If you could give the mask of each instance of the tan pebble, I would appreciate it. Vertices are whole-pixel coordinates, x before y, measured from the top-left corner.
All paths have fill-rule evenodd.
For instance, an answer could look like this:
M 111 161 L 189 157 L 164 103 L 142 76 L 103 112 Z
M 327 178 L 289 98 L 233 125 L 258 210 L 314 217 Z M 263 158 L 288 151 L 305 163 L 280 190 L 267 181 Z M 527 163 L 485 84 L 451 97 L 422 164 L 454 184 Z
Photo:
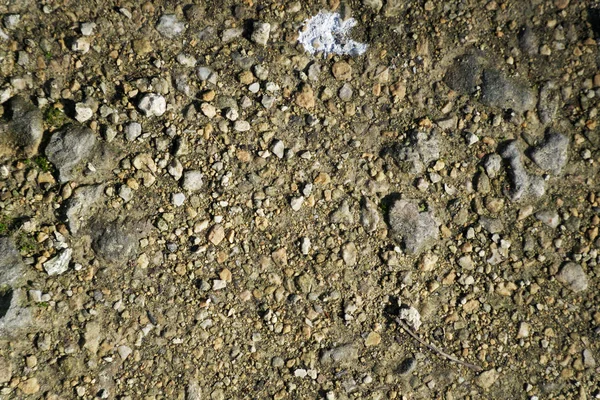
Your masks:
M 296 104 L 300 107 L 308 109 L 315 107 L 314 93 L 312 89 L 308 84 L 304 84 L 301 90 L 297 93 L 296 98 Z
M 28 395 L 37 393 L 40 389 L 40 386 L 38 382 L 37 378 L 33 377 L 28 379 L 24 381 L 19 384 L 19 388 L 24 394 Z
M 332 67 L 332 73 L 334 76 L 336 80 L 345 80 L 347 81 L 352 79 L 352 67 L 347 63 L 343 61 L 340 61 L 335 63 Z
M 375 332 L 370 332 L 365 341 L 365 345 L 366 347 L 370 347 L 379 345 L 381 341 L 381 337 L 379 333 Z
M 225 233 L 224 229 L 221 225 L 217 224 L 210 231 L 208 235 L 208 239 L 212 244 L 216 246 L 220 244 L 221 242 L 225 237 Z
M 227 282 L 231 282 L 232 280 L 232 274 L 230 270 L 226 268 L 219 273 L 219 275 L 220 279 L 225 281 Z

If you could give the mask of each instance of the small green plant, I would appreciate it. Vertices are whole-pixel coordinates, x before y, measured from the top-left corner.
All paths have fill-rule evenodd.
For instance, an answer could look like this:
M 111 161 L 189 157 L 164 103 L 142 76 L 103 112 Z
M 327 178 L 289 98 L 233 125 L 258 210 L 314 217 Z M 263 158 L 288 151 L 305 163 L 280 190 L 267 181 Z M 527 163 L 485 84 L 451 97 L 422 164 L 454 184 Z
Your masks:
M 49 160 L 44 156 L 43 155 L 39 155 L 34 158 L 33 161 L 43 172 L 47 172 L 52 171 L 53 167 Z
M 52 58 L 52 53 L 50 51 L 46 51 L 44 54 L 44 56 L 47 62 L 49 62 Z
M 8 224 L 4 222 L 0 222 L 0 235 L 3 236 L 7 234 L 9 230 L 9 228 Z
M 57 127 L 63 125 L 66 119 L 66 117 L 63 112 L 59 109 L 52 106 L 47 108 L 44 112 L 44 120 L 48 125 Z
M 18 248 L 21 253 L 26 255 L 33 253 L 36 248 L 36 241 L 34 237 L 23 232 L 19 232 L 16 238 L 16 243 Z

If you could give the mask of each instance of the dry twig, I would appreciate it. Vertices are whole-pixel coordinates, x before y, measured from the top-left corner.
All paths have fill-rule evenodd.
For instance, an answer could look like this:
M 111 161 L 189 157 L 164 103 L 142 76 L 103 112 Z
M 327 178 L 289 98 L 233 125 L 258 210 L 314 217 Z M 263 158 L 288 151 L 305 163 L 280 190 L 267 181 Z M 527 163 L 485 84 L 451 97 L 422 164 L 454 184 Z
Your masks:
M 464 366 L 478 372 L 483 370 L 482 368 L 476 365 L 462 361 L 455 357 L 445 352 L 433 345 L 426 342 L 422 339 L 415 333 L 411 329 L 402 319 L 396 317 L 396 320 L 401 327 L 407 333 L 414 339 L 434 352 L 447 359 L 451 361 Z

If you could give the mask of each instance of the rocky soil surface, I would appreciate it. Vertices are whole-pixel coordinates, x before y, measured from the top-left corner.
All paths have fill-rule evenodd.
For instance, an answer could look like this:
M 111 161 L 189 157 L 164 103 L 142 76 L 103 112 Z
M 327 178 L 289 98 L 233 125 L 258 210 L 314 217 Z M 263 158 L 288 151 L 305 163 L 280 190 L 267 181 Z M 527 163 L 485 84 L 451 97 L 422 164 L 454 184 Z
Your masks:
M 0 399 L 184 399 L 600 399 L 600 257 L 600 126 L 600 4 L 591 0 L 464 0 L 460 1 L 356 0 L 273 1 L 249 0 L 130 1 L 126 0 L 6 0 L 0 6 Z

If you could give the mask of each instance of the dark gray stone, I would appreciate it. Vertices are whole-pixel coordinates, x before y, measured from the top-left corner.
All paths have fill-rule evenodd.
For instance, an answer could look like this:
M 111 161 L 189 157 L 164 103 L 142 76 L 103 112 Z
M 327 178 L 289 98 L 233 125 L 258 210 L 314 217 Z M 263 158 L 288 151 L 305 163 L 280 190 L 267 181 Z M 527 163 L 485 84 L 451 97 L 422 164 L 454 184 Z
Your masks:
M 31 311 L 22 305 L 26 303 L 26 294 L 24 290 L 18 287 L 24 278 L 25 266 L 19 253 L 13 241 L 7 237 L 0 237 L 0 337 L 12 337 L 18 334 L 22 328 L 29 324 L 31 317 Z
M 499 71 L 492 69 L 486 69 L 483 73 L 483 78 L 481 88 L 481 102 L 486 105 L 506 109 L 511 109 L 520 113 L 534 109 L 536 105 L 536 97 L 534 92 L 526 83 L 516 79 L 507 77 Z
M 108 223 L 96 222 L 92 234 L 93 238 L 92 247 L 95 252 L 107 262 L 118 263 L 124 263 L 137 254 L 139 239 L 147 234 L 150 229 L 150 224 L 140 221 L 133 221 L 129 219 L 122 220 L 118 219 Z
M 549 132 L 545 137 L 543 141 L 531 151 L 531 159 L 541 168 L 555 175 L 559 175 L 562 171 L 568 160 L 569 139 L 565 136 L 559 133 L 553 132 Z
M 4 286 L 12 286 L 22 278 L 24 265 L 22 258 L 13 241 L 13 240 L 7 237 L 0 237 L 0 288 Z
M 520 49 L 526 54 L 530 55 L 534 55 L 538 53 L 539 45 L 539 40 L 536 34 L 531 27 L 526 26 L 521 29 L 518 37 Z
M 511 201 L 518 201 L 530 197 L 540 197 L 544 195 L 545 191 L 545 182 L 543 178 L 538 176 L 528 174 L 524 167 L 521 154 L 516 141 L 511 141 L 506 144 L 500 152 L 501 157 L 505 160 L 509 167 L 508 172 L 510 183 L 510 187 L 505 192 Z
M 403 242 L 407 252 L 411 254 L 417 254 L 431 247 L 438 238 L 438 228 L 439 224 L 431 211 L 419 211 L 419 203 L 415 200 L 407 200 L 401 199 L 395 201 L 388 213 L 389 224 L 395 237 Z
M 13 97 L 6 103 L 7 107 L 6 115 L 8 116 L 8 121 L 0 124 L 0 158 L 9 157 L 13 157 L 16 155 L 21 155 L 27 158 L 36 155 L 43 135 L 43 118 L 40 110 L 23 96 L 18 95 Z
M 448 70 L 444 78 L 445 83 L 452 89 L 463 94 L 472 94 L 476 92 L 477 87 L 480 83 L 483 70 L 482 63 L 480 57 L 472 54 L 468 54 L 455 59 L 453 65 Z
M 96 138 L 93 132 L 87 127 L 71 124 L 61 130 L 54 133 L 51 138 L 45 150 L 45 153 L 48 159 L 57 169 L 59 173 L 59 180 L 63 183 L 72 180 L 82 174 L 83 170 L 90 159 L 93 150 L 96 143 Z

